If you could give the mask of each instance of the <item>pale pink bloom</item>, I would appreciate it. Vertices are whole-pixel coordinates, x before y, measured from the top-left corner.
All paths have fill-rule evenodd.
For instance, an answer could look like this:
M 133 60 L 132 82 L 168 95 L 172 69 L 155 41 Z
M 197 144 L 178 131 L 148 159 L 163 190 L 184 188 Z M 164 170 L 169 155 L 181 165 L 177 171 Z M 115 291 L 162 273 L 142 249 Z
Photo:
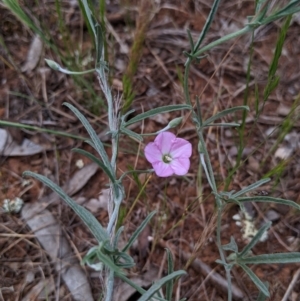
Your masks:
M 152 165 L 154 169 L 156 174 L 161 177 L 166 177 L 170 176 L 174 174 L 179 175 L 184 175 L 188 172 L 190 165 L 190 157 L 192 153 L 192 147 L 191 143 L 186 140 L 181 138 L 177 138 L 173 133 L 169 132 L 162 132 L 155 138 L 154 142 L 150 142 L 145 148 L 145 154 L 146 158 Z

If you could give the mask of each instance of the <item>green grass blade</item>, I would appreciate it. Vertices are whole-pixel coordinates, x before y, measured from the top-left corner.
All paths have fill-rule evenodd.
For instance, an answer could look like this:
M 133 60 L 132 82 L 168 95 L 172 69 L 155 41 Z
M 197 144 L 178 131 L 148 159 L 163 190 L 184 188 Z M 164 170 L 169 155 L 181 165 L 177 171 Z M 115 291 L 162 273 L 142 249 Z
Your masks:
M 21 22 L 36 33 L 45 41 L 45 38 L 43 38 L 43 34 L 40 29 L 41 28 L 38 28 L 31 18 L 27 15 L 21 7 L 18 2 L 20 1 L 16 0 L 3 0 L 3 2 L 15 15 Z
M 266 86 L 264 90 L 263 100 L 263 104 L 266 102 L 269 96 L 272 92 L 277 86 L 279 81 L 279 77 L 275 75 L 278 68 L 279 59 L 280 59 L 287 32 L 293 15 L 289 15 L 291 16 L 288 16 L 279 34 L 278 40 L 277 40 L 275 52 L 271 63 L 269 68 L 268 77 L 268 81 Z
M 22 176 L 27 176 L 32 177 L 40 181 L 58 194 L 72 209 L 82 220 L 90 230 L 99 243 L 104 241 L 109 240 L 108 234 L 97 219 L 87 210 L 83 207 L 79 205 L 72 199 L 57 185 L 46 177 L 29 171 L 25 171 Z
M 82 10 L 84 17 L 85 20 L 88 28 L 88 30 L 92 32 L 95 43 L 97 42 L 97 35 L 95 27 L 95 23 L 93 18 L 92 13 L 89 7 L 87 0 L 80 0 L 79 2 L 81 10 Z
M 172 254 L 169 249 L 166 249 L 167 255 L 168 261 L 167 259 L 168 265 L 168 275 L 172 274 L 174 271 L 174 264 Z M 167 281 L 166 288 L 166 298 L 168 301 L 172 301 L 172 297 L 173 287 L 174 284 L 173 279 L 168 282 Z
M 123 249 L 122 252 L 126 252 L 132 245 L 137 238 L 146 226 L 151 219 L 156 213 L 156 211 L 152 211 L 146 218 L 139 226 L 132 235 L 127 243 Z

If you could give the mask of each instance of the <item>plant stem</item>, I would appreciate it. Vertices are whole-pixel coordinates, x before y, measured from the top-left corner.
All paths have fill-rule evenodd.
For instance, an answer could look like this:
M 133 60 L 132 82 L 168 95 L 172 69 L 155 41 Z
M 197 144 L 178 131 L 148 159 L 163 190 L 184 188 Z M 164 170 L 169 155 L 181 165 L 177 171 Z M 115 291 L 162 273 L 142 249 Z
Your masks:
M 106 283 L 106 288 L 105 301 L 111 301 L 113 296 L 114 279 L 114 272 L 111 268 L 109 271 L 109 275 L 107 276 Z
M 0 120 L 0 125 L 3 126 L 18 128 L 36 131 L 39 132 L 53 134 L 59 136 L 67 137 L 79 140 L 85 140 L 88 138 L 84 137 L 75 135 L 64 132 L 49 129 L 41 128 L 36 126 L 32 126 L 24 124 L 18 123 L 2 120 Z

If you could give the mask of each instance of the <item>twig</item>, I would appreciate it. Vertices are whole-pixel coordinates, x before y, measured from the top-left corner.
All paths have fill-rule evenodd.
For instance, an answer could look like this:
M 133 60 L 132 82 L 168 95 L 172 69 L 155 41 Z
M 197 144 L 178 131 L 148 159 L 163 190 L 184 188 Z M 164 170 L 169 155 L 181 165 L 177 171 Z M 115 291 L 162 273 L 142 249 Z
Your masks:
M 296 273 L 295 273 L 291 282 L 289 285 L 288 289 L 286 290 L 285 294 L 282 299 L 281 301 L 287 301 L 289 296 L 297 281 L 300 274 L 300 268 L 299 268 Z

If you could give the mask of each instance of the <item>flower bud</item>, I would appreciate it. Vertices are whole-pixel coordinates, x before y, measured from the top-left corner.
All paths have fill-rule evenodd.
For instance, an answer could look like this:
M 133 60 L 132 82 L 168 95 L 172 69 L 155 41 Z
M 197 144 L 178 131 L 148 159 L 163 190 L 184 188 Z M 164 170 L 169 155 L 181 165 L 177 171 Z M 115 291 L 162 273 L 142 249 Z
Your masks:
M 57 71 L 61 69 L 60 65 L 54 61 L 47 59 L 45 59 L 46 62 L 50 68 Z
M 181 123 L 183 119 L 183 117 L 180 117 L 176 118 L 170 121 L 168 125 L 168 128 L 174 128 L 181 124 Z

